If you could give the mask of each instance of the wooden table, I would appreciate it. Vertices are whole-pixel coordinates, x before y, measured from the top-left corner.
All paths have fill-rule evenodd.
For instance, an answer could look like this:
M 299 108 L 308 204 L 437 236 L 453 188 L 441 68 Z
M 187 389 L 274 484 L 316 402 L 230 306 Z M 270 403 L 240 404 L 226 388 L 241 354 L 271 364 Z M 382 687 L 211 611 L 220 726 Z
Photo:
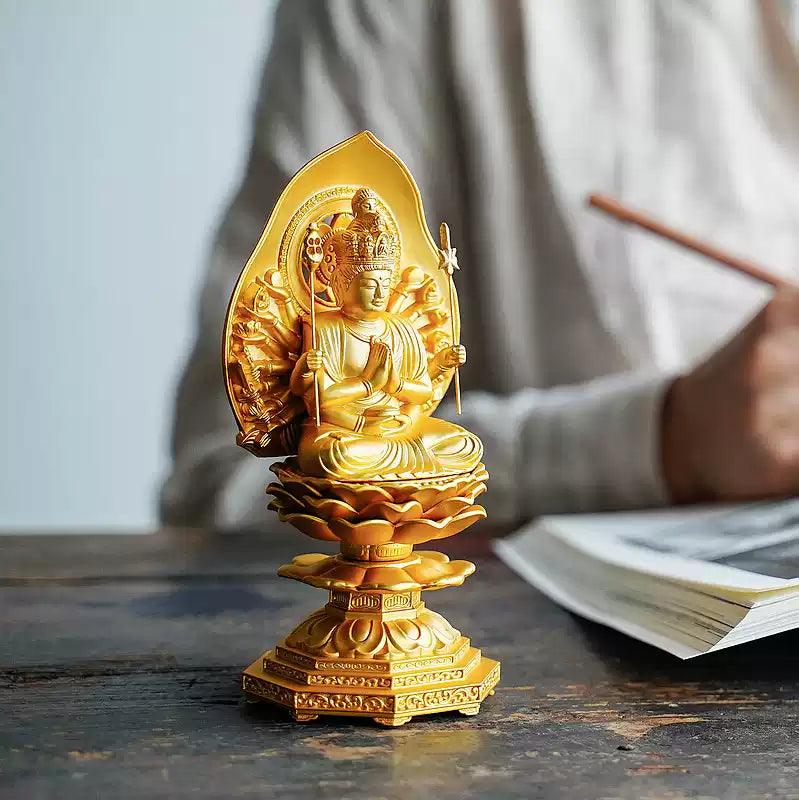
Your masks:
M 799 750 L 796 746 L 799 679 L 799 634 L 790 634 L 685 662 L 564 612 L 493 559 L 478 533 L 452 540 L 447 552 L 478 561 L 478 573 L 460 589 L 430 593 L 426 600 L 504 665 L 501 684 L 476 718 L 457 715 L 421 718 L 397 729 L 325 719 L 298 725 L 276 708 L 241 701 L 238 670 L 325 600 L 324 593 L 274 576 L 275 568 L 309 544 L 294 533 L 205 534 L 200 532 L 146 536 L 0 537 L 0 798 L 243 798 L 537 798 L 702 798 L 799 797 Z

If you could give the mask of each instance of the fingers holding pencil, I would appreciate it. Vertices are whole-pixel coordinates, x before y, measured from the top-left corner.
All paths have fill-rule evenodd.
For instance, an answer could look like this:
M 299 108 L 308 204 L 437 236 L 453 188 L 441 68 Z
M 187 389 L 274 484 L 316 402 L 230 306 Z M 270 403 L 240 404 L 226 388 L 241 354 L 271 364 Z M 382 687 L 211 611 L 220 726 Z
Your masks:
M 673 502 L 737 501 L 765 497 L 791 496 L 799 493 L 799 324 L 799 287 L 752 262 L 727 253 L 720 248 L 670 227 L 605 195 L 591 194 L 587 203 L 624 223 L 631 224 L 776 288 L 774 296 L 738 334 L 672 383 L 665 398 L 661 421 L 661 468 Z

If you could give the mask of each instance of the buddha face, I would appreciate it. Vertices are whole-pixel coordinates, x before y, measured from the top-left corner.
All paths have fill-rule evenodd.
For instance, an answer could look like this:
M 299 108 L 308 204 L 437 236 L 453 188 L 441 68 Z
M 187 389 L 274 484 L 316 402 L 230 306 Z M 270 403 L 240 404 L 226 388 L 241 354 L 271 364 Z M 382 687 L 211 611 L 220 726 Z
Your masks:
M 361 273 L 355 276 L 346 292 L 342 305 L 344 311 L 353 315 L 368 318 L 373 318 L 386 310 L 389 298 L 392 274 L 390 270 L 374 270 Z
M 373 214 L 376 210 L 376 204 L 374 194 L 366 190 L 360 190 L 353 198 L 352 207 L 354 215 L 363 214 Z

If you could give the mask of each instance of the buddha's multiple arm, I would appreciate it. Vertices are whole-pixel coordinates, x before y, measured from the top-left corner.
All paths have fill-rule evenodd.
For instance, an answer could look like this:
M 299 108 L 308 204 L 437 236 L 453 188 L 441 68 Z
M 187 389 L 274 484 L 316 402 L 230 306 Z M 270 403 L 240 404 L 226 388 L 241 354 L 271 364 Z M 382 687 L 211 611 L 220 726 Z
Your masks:
M 319 384 L 320 401 L 322 417 L 333 424 L 348 428 L 358 429 L 357 422 L 358 414 L 354 416 L 351 409 L 345 409 L 348 404 L 366 399 L 380 392 L 395 398 L 407 409 L 425 404 L 433 394 L 432 380 L 466 362 L 465 348 L 461 345 L 444 347 L 430 362 L 428 366 L 412 379 L 403 376 L 401 366 L 396 360 L 389 346 L 380 340 L 372 340 L 367 361 L 360 375 L 335 381 L 324 368 L 325 356 L 323 350 L 310 347 L 309 337 L 306 331 L 306 350 L 299 358 L 292 372 L 290 385 L 292 393 L 306 398 L 312 390 L 315 373 Z
M 334 383 L 323 369 L 324 363 L 323 351 L 311 349 L 303 353 L 297 362 L 292 373 L 290 387 L 292 392 L 299 396 L 304 396 L 312 387 L 314 373 L 318 373 L 318 377 L 320 388 L 320 397 L 323 410 L 350 402 L 366 398 L 373 392 L 364 380 L 358 377 L 352 377 Z
M 427 401 L 432 394 L 432 385 L 430 377 L 426 371 L 416 380 L 403 379 L 397 365 L 393 363 L 393 359 L 389 351 L 388 360 L 390 369 L 387 381 L 382 388 L 388 394 L 394 397 L 402 404 L 411 406 L 420 405 Z
M 318 349 L 309 349 L 299 357 L 292 374 L 290 386 L 292 393 L 307 399 L 312 396 L 314 375 L 315 373 L 319 382 L 320 414 L 323 421 L 347 430 L 359 430 L 359 416 L 346 406 L 352 402 L 365 399 L 371 395 L 371 388 L 360 377 L 351 377 L 337 382 L 333 381 L 324 369 L 324 353 Z
M 419 405 L 428 400 L 432 392 L 432 384 L 426 372 L 420 381 L 403 380 L 400 374 L 399 365 L 395 363 L 390 349 L 383 342 L 375 341 L 371 345 L 369 357 L 361 374 L 334 383 L 323 369 L 324 356 L 321 350 L 308 349 L 298 360 L 291 376 L 291 391 L 301 397 L 312 388 L 314 372 L 319 372 L 320 396 L 323 410 L 367 398 L 379 390 L 397 398 L 402 404 Z
M 444 373 L 466 364 L 466 348 L 462 345 L 450 346 L 445 347 L 437 353 L 430 362 L 429 371 L 430 377 L 434 380 L 439 376 Z

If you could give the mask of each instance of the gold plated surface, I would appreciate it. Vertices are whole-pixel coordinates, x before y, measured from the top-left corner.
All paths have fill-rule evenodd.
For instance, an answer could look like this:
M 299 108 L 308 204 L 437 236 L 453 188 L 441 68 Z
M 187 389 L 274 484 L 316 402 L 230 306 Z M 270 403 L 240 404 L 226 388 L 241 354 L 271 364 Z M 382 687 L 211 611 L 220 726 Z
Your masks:
M 393 544 L 392 558 L 401 557 L 405 551 L 398 548 L 400 544 L 413 545 L 454 535 L 485 516 L 485 510 L 474 502 L 486 490 L 487 472 L 480 463 L 471 472 L 425 480 L 397 481 L 377 483 L 355 483 L 304 476 L 290 460 L 272 467 L 280 481 L 267 486 L 267 490 L 274 498 L 268 507 L 278 512 L 280 518 L 314 539 L 342 542 L 351 557 L 364 559 L 355 548 Z M 374 560 L 380 560 L 379 551 L 375 551 Z
M 358 398 L 336 409 L 334 424 L 344 416 L 364 418 L 364 435 L 406 422 L 389 419 L 398 405 L 412 405 L 413 417 L 428 417 L 443 397 L 453 376 L 454 342 L 460 331 L 456 292 L 451 294 L 449 272 L 439 268 L 440 253 L 426 226 L 418 188 L 404 164 L 369 132 L 363 132 L 323 153 L 300 170 L 288 184 L 273 211 L 262 236 L 237 283 L 226 317 L 223 348 L 226 387 L 240 430 L 238 441 L 257 455 L 296 455 L 309 405 L 315 414 L 312 385 L 297 395 L 290 387 L 300 358 L 307 359 L 311 307 L 315 308 L 319 333 L 336 342 L 344 338 L 355 350 L 340 360 L 334 352 L 323 353 L 326 371 L 350 371 L 356 358 L 364 356 L 363 328 L 390 321 L 380 353 L 374 356 L 369 370 L 390 358 L 384 352 L 408 345 L 408 356 L 399 359 L 397 381 L 424 362 L 429 367 L 410 404 L 400 403 L 375 380 L 371 398 L 360 398 L 371 414 L 357 414 Z M 378 275 L 385 285 L 385 272 L 390 272 L 388 297 L 378 298 L 381 308 L 356 315 L 348 330 L 342 321 L 341 301 L 333 291 L 345 281 L 332 279 L 334 257 L 344 275 Z M 392 246 L 391 254 L 367 263 L 367 250 L 340 245 L 346 233 L 350 242 L 360 232 L 359 241 L 369 242 L 381 237 Z M 361 204 L 354 202 L 360 189 L 370 188 L 373 211 L 363 211 L 355 224 Z M 318 275 L 314 304 L 310 302 L 310 274 Z M 475 464 L 459 469 L 462 460 L 455 459 L 453 471 L 464 471 Z M 348 431 L 355 423 L 350 421 L 341 428 Z M 358 273 L 353 269 L 365 266 L 373 267 Z M 366 480 L 376 477 L 361 470 Z M 321 253 L 323 264 L 314 267 Z M 469 457 L 479 462 L 479 452 Z M 323 246 L 319 231 L 327 237 Z M 351 472 L 338 477 L 352 478 Z
M 312 538 L 340 543 L 339 555 L 306 554 L 279 568 L 279 574 L 330 591 L 329 603 L 302 622 L 285 639 L 244 670 L 244 692 L 288 708 L 298 721 L 324 714 L 368 716 L 383 724 L 400 725 L 416 715 L 456 710 L 473 715 L 499 679 L 499 663 L 486 658 L 441 616 L 425 608 L 420 592 L 460 585 L 475 569 L 469 561 L 451 561 L 444 553 L 412 550 L 415 545 L 455 535 L 486 516 L 477 500 L 487 481 L 479 438 L 460 426 L 431 416 L 467 353 L 458 341 L 460 326 L 453 275 L 458 266 L 446 224 L 442 224 L 440 250 L 428 232 L 418 188 L 401 160 L 366 131 L 318 156 L 297 173 L 281 195 L 264 232 L 235 289 L 225 322 L 224 367 L 227 390 L 240 430 L 237 442 L 255 454 L 289 456 L 273 468 L 278 480 L 266 487 L 278 517 Z

